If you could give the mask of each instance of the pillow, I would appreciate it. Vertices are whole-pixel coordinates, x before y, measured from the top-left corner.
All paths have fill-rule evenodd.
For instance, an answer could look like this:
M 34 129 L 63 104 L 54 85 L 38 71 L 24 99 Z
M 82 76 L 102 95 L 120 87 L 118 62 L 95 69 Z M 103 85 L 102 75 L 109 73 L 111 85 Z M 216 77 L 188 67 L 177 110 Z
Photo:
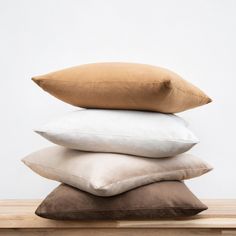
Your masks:
M 88 108 L 123 109 L 146 110 L 163 112 L 164 113 L 174 113 L 179 112 L 209 103 L 211 99 L 199 89 L 183 79 L 176 74 L 166 69 L 148 65 L 131 63 L 112 63 L 102 63 L 88 64 L 66 69 L 40 76 L 31 78 L 41 87 L 46 91 L 58 98 L 70 104 L 81 107 Z
M 192 216 L 208 208 L 196 198 L 186 186 L 184 183 L 177 181 L 164 181 L 143 186 L 119 195 L 107 198 L 95 196 L 64 184 L 63 184 L 58 187 L 48 195 L 36 210 L 36 215 L 46 218 L 58 220 L 137 220 L 152 219 L 159 218 Z
M 212 169 L 209 165 L 198 158 L 189 154 L 182 154 L 173 157 L 158 159 L 144 158 L 121 154 L 83 152 L 64 148 L 55 146 L 56 147 L 50 147 L 31 154 L 23 159 L 24 163 L 41 176 L 73 186 L 98 196 L 112 196 L 143 185 L 162 180 L 180 180 L 192 178 L 204 174 Z
M 107 152 L 122 153 L 155 158 L 171 156 L 185 152 L 198 142 L 194 134 L 188 129 L 186 124 L 183 119 L 171 114 L 165 114 L 153 112 L 149 112 L 117 110 L 107 110 L 86 109 L 70 113 L 47 124 L 36 130 L 37 133 L 56 144 L 70 148 L 87 151 L 102 152 Z

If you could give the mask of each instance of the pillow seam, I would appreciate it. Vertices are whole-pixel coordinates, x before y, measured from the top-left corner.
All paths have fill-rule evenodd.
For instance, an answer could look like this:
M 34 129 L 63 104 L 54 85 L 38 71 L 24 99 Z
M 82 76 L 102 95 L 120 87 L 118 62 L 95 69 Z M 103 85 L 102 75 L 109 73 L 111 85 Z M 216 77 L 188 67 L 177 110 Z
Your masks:
M 171 209 L 179 209 L 190 210 L 194 209 L 199 210 L 203 208 L 198 207 L 200 208 L 192 208 L 188 207 L 190 208 L 179 206 L 177 207 L 166 207 L 160 208 L 162 207 L 154 208 L 142 208 L 126 209 L 123 210 L 119 209 L 109 210 L 95 211 L 97 212 L 105 212 L 103 211 L 107 212 L 120 211 L 129 211 L 146 210 L 157 210 L 164 209 L 162 210 Z M 95 210 L 89 209 L 84 209 L 81 211 L 76 211 L 78 212 L 70 211 L 66 213 L 80 213 L 84 211 L 88 212 L 89 211 L 91 212 Z M 61 212 L 52 212 L 55 213 L 63 213 Z
M 143 175 L 136 177 L 138 176 L 132 177 L 127 179 L 119 180 L 115 182 L 101 186 L 100 185 L 98 189 L 96 189 L 92 187 L 93 192 L 96 191 L 94 192 L 98 191 L 98 193 L 101 189 L 102 188 L 107 187 L 118 184 L 121 182 L 127 182 L 133 180 L 131 179 L 142 178 L 148 176 L 149 176 L 149 177 L 157 174 L 157 176 L 160 175 L 160 173 L 155 173 L 151 175 Z M 67 173 L 62 170 L 58 170 L 52 167 L 48 167 L 44 165 L 37 163 L 33 165 L 37 165 L 41 167 L 53 170 L 57 172 L 56 174 L 60 177 L 60 174 L 64 174 Z M 194 168 L 188 168 L 186 169 L 181 169 L 172 171 L 168 171 L 161 173 L 161 174 L 165 174 L 173 172 L 178 172 L 191 170 Z M 83 177 L 77 175 L 77 176 L 73 174 L 68 174 L 74 177 L 83 179 L 88 185 L 91 185 L 91 182 L 90 182 Z M 204 167 L 205 168 L 195 168 L 194 170 L 198 171 L 199 170 L 205 170 L 210 171 L 211 169 L 212 168 L 208 168 Z M 149 183 L 160 182 L 158 181 L 153 181 L 155 182 L 151 182 Z M 33 163 L 28 161 L 28 163 L 32 164 Z M 60 181 L 53 179 L 58 182 Z M 192 178 L 196 177 L 195 175 L 194 177 L 190 177 Z M 175 179 L 175 180 L 179 180 L 179 179 Z M 80 188 L 76 187 L 74 188 L 78 188 L 78 189 Z M 183 179 L 181 179 L 181 180 L 185 180 Z M 25 162 L 27 162 L 26 160 Z M 45 178 L 47 178 L 46 176 Z M 128 191 L 127 189 L 126 191 Z
M 150 141 L 166 142 L 187 143 L 188 145 L 188 143 L 192 144 L 190 143 L 196 143 L 200 141 L 198 139 L 190 141 L 190 138 L 188 142 L 188 140 L 180 139 L 179 140 L 177 139 L 168 140 L 162 139 L 149 139 L 149 141 L 152 140 Z M 113 134 L 111 135 L 101 134 L 103 133 L 99 134 L 91 133 L 87 132 L 83 132 L 77 131 L 81 134 L 93 135 L 98 136 L 104 136 L 108 138 L 111 137 L 124 137 L 129 138 L 133 140 L 134 140 L 134 137 L 126 135 Z M 48 131 L 44 131 L 36 130 L 34 131 L 37 132 L 44 134 L 44 133 L 46 134 L 53 135 L 52 132 Z M 136 140 L 148 140 L 144 138 L 137 138 L 135 135 Z M 64 133 L 58 133 L 55 135 L 61 134 L 59 135 L 63 134 L 66 134 L 66 132 L 62 132 Z
M 198 97 L 205 98 L 207 101 L 209 98 L 208 96 L 200 95 L 199 95 L 192 93 L 184 91 L 180 88 L 173 84 L 174 83 L 170 80 L 163 80 L 165 81 L 155 82 L 137 82 L 140 84 L 167 84 L 165 83 L 170 82 L 171 86 L 168 86 L 169 89 L 175 88 L 179 90 L 183 93 L 191 95 Z M 96 83 L 96 84 L 103 83 L 118 83 L 122 82 L 129 83 L 138 83 L 135 81 L 99 81 L 95 81 L 93 82 L 83 82 L 83 84 L 87 84 Z M 75 83 L 75 81 L 70 81 L 54 79 L 51 79 L 50 76 L 48 76 L 50 79 L 39 78 L 38 81 L 40 82 L 48 80 L 52 81 L 69 82 Z

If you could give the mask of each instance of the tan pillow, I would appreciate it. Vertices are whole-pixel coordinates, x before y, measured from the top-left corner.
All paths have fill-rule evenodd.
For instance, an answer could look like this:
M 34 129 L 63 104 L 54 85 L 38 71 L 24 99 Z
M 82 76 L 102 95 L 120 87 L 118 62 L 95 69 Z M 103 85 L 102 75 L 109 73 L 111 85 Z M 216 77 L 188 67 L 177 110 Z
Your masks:
M 58 146 L 53 146 L 55 147 L 46 148 L 31 154 L 23 159 L 24 163 L 41 176 L 73 186 L 98 196 L 112 196 L 143 185 L 162 180 L 180 180 L 187 179 L 199 176 L 211 170 L 211 167 L 206 163 L 200 159 L 190 154 L 182 154 L 172 157 L 157 159 L 145 158 L 122 154 L 85 152 L 68 149 Z
M 95 196 L 67 185 L 63 184 L 58 187 L 48 195 L 36 210 L 36 214 L 42 217 L 51 219 L 62 220 L 131 220 L 129 219 L 139 220 L 172 217 L 189 216 L 194 215 L 208 208 L 196 198 L 186 186 L 184 183 L 177 181 L 164 181 L 143 186 L 119 195 L 107 198 Z
M 70 104 L 81 107 L 88 108 L 123 109 L 146 110 L 163 112 L 164 113 L 174 113 L 179 112 L 209 103 L 211 99 L 199 89 L 186 81 L 176 74 L 166 69 L 143 64 L 125 63 L 99 63 L 95 64 L 88 64 L 66 69 L 40 76 L 31 78 L 41 87 L 46 91 L 58 98 Z

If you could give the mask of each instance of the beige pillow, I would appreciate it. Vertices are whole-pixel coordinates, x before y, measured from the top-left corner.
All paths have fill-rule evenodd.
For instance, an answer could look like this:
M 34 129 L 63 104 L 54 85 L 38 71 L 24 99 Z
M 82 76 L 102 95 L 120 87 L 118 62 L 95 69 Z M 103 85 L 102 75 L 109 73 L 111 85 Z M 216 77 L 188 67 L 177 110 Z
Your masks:
M 81 107 L 88 108 L 123 109 L 146 110 L 163 112 L 164 113 L 174 113 L 179 112 L 209 103 L 211 99 L 199 89 L 183 79 L 176 74 L 166 69 L 143 64 L 125 63 L 98 63 L 79 66 L 66 69 L 40 76 L 31 78 L 41 87 L 46 91 L 58 98 L 70 104 Z
M 123 154 L 101 153 L 85 152 L 68 149 L 57 146 L 47 148 L 31 154 L 23 159 L 24 163 L 41 176 L 67 184 L 96 195 L 101 196 L 112 196 L 143 185 L 162 180 L 180 180 L 192 178 L 203 174 L 211 170 L 211 167 L 200 159 L 190 154 L 181 154 L 173 157 L 158 159 L 145 158 Z

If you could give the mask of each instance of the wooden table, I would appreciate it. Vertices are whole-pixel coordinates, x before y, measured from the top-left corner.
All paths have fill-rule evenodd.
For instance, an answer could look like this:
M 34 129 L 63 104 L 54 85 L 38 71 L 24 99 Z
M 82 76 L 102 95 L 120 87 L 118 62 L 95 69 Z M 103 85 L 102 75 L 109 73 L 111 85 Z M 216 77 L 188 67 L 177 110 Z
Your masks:
M 33 235 L 42 236 L 96 236 L 141 236 L 151 236 L 158 235 L 162 236 L 176 235 L 174 236 L 209 235 L 215 236 L 222 235 L 236 235 L 236 200 L 203 200 L 204 203 L 208 205 L 209 209 L 197 216 L 193 217 L 175 220 L 119 221 L 59 221 L 43 219 L 35 215 L 34 212 L 40 201 L 38 200 L 0 200 L 0 236 L 24 236 L 29 236 Z

